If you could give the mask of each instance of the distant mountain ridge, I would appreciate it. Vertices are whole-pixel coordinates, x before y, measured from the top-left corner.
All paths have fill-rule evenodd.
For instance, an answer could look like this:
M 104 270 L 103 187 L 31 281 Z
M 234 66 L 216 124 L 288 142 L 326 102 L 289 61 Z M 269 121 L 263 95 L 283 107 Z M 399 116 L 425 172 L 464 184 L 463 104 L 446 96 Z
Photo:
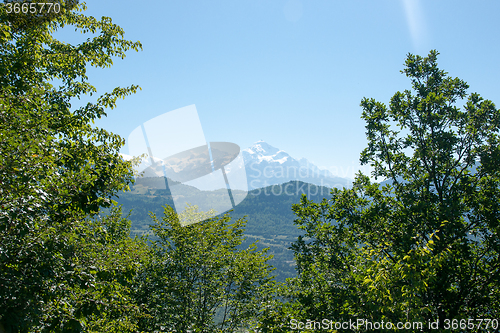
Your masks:
M 225 165 L 224 171 L 229 179 L 241 179 L 241 173 L 246 174 L 247 182 L 236 182 L 230 182 L 231 189 L 248 191 L 273 185 L 277 185 L 293 181 L 300 181 L 311 184 L 332 188 L 352 187 L 352 179 L 335 176 L 329 171 L 318 167 L 304 158 L 298 159 L 294 158 L 287 153 L 261 140 L 256 142 L 250 147 L 241 151 L 242 162 Z M 202 190 L 215 190 L 226 187 L 223 183 L 215 188 L 214 186 L 217 175 L 210 173 L 210 161 L 208 155 L 202 158 L 191 151 L 185 158 L 182 164 L 171 167 L 158 158 L 153 158 L 155 163 L 149 158 L 143 159 L 139 169 L 144 171 L 144 177 L 163 177 L 169 174 L 174 174 L 179 171 L 173 168 L 194 169 L 200 176 L 205 175 L 203 180 L 195 179 L 184 183 Z M 121 154 L 126 159 L 131 159 L 129 155 Z M 203 168 L 207 172 L 200 172 Z
M 245 166 L 249 190 L 266 187 L 272 185 L 282 184 L 291 181 L 301 181 L 319 186 L 323 186 L 331 188 L 335 187 L 339 188 L 346 187 L 350 187 L 352 183 L 352 179 L 344 178 L 333 175 L 330 171 L 319 168 L 305 158 L 297 159 L 294 158 L 284 151 L 272 146 L 262 140 L 256 142 L 249 148 L 241 151 L 245 162 Z

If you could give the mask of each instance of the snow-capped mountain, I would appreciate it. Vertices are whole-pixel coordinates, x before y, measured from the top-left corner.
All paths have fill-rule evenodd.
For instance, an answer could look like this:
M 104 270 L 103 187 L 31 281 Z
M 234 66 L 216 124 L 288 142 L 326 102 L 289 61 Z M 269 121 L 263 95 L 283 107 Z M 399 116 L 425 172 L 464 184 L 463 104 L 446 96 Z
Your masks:
M 241 151 L 241 163 L 237 162 L 226 165 L 217 160 L 217 150 L 214 143 L 211 143 L 212 157 L 209 156 L 206 146 L 192 149 L 163 160 L 156 158 L 143 158 L 137 170 L 143 173 L 143 177 L 166 177 L 171 181 L 182 183 L 193 186 L 201 190 L 215 190 L 226 187 L 225 183 L 218 181 L 222 174 L 212 172 L 215 165 L 216 172 L 219 168 L 216 164 L 225 165 L 224 170 L 229 181 L 231 189 L 246 190 L 251 190 L 268 186 L 281 184 L 295 180 L 320 186 L 341 188 L 351 186 L 352 179 L 337 177 L 327 170 L 321 169 L 304 158 L 297 160 L 284 151 L 270 145 L 263 141 L 259 141 L 250 147 Z M 228 155 L 238 155 L 239 148 L 235 145 L 236 149 Z M 128 160 L 132 157 L 122 153 L 123 158 Z M 227 154 L 229 150 L 225 148 L 223 153 Z M 160 186 L 164 187 L 165 182 L 161 182 Z M 246 173 L 246 184 L 244 181 Z
M 332 187 L 351 187 L 352 179 L 337 177 L 327 170 L 321 169 L 304 158 L 297 160 L 284 151 L 270 145 L 263 141 L 258 141 L 249 148 L 242 151 L 243 158 L 244 158 L 249 190 L 263 187 L 271 185 L 281 184 L 293 180 L 297 180 L 321 186 Z

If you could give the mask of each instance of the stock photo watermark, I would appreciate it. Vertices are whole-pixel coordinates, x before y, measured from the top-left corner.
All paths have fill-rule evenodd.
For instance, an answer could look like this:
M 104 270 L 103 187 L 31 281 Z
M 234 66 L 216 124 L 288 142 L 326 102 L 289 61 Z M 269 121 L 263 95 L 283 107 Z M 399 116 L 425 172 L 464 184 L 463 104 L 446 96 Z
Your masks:
M 195 106 L 191 105 L 173 111 L 167 112 L 148 121 L 135 128 L 128 137 L 129 154 L 133 156 L 147 155 L 137 168 L 142 177 L 154 177 L 165 180 L 156 184 L 156 188 L 163 188 L 171 194 L 175 211 L 179 214 L 186 209 L 188 204 L 197 206 L 203 212 L 213 211 L 213 207 L 207 204 L 203 197 L 189 197 L 190 203 L 185 200 L 185 189 L 179 185 L 186 184 L 207 190 L 226 189 L 225 194 L 218 199 L 218 210 L 213 214 L 220 214 L 232 209 L 244 199 L 248 193 L 246 176 L 243 158 L 238 145 L 228 142 L 207 142 Z M 238 196 L 233 195 L 232 188 L 239 188 Z M 229 174 L 226 170 L 233 170 Z
M 398 322 L 394 323 L 389 321 L 375 321 L 363 318 L 351 319 L 344 321 L 336 321 L 325 318 L 321 320 L 312 320 L 300 321 L 293 318 L 289 324 L 290 329 L 299 331 L 304 329 L 311 330 L 336 330 L 340 331 L 345 330 L 367 331 L 382 330 L 409 330 L 413 331 L 436 330 L 442 329 L 449 330 L 470 330 L 491 329 L 495 330 L 499 328 L 499 319 L 493 319 L 484 318 L 474 319 L 445 319 L 441 326 L 438 320 L 426 322 L 420 321 L 414 321 Z

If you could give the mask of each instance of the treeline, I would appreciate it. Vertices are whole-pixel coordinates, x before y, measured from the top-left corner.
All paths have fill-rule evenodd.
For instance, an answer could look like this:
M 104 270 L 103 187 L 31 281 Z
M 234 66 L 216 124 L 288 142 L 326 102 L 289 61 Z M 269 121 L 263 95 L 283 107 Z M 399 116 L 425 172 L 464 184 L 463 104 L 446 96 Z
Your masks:
M 287 197 L 254 195 L 248 198 L 248 215 L 255 214 L 256 226 L 239 218 L 245 203 L 230 215 L 207 218 L 210 214 L 190 206 L 184 214 L 177 214 L 168 206 L 152 217 L 151 238 L 130 237 L 131 224 L 111 200 L 133 181 L 132 161 L 124 161 L 118 153 L 125 141 L 118 136 L 91 125 L 121 98 L 136 91 L 139 87 L 118 88 L 73 111 L 71 99 L 95 92 L 86 75 L 86 65 L 105 67 L 111 65 L 113 57 L 125 57 L 125 51 L 141 49 L 141 43 L 123 40 L 123 31 L 106 17 L 99 20 L 83 15 L 84 5 L 63 1 L 59 15 L 30 18 L 0 9 L 0 332 L 233 332 L 249 329 L 262 332 L 394 330 L 397 323 L 420 322 L 423 330 L 498 331 L 500 308 L 500 136 L 500 113 L 492 102 L 468 91 L 467 83 L 438 69 L 436 50 L 424 58 L 408 54 L 403 72 L 411 80 L 412 90 L 395 93 L 388 106 L 369 98 L 361 101 L 369 146 L 361 153 L 361 162 L 373 166 L 373 177 L 391 180 L 383 186 L 358 173 L 352 189 L 335 190 L 325 198 Z M 269 226 L 275 242 L 283 232 L 298 236 L 291 244 L 297 275 L 283 283 L 275 281 L 268 251 L 245 241 L 245 233 L 267 240 L 261 226 Z M 69 25 L 83 32 L 95 31 L 97 35 L 76 46 L 57 41 L 51 33 Z M 279 214 L 293 220 L 298 232 L 288 224 L 268 223 Z M 294 214 L 280 209 L 282 200 L 288 200 Z M 144 209 L 158 210 L 154 199 Z

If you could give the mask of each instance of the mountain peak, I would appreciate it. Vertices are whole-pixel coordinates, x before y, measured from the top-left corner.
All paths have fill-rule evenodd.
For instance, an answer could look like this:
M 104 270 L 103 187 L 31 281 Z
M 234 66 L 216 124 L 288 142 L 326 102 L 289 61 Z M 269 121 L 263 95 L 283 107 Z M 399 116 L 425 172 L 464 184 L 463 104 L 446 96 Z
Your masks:
M 251 154 L 256 154 L 262 156 L 270 156 L 274 155 L 280 151 L 279 149 L 270 145 L 264 141 L 262 140 L 256 142 L 249 148 L 244 150 L 248 153 Z
M 320 186 L 335 187 L 349 186 L 350 180 L 346 178 L 341 178 L 324 169 L 319 168 L 305 158 L 297 159 L 294 158 L 284 151 L 272 146 L 263 140 L 259 140 L 250 147 L 241 151 L 244 159 L 249 187 L 251 189 L 262 187 L 275 184 L 281 184 L 291 180 L 299 180 Z

